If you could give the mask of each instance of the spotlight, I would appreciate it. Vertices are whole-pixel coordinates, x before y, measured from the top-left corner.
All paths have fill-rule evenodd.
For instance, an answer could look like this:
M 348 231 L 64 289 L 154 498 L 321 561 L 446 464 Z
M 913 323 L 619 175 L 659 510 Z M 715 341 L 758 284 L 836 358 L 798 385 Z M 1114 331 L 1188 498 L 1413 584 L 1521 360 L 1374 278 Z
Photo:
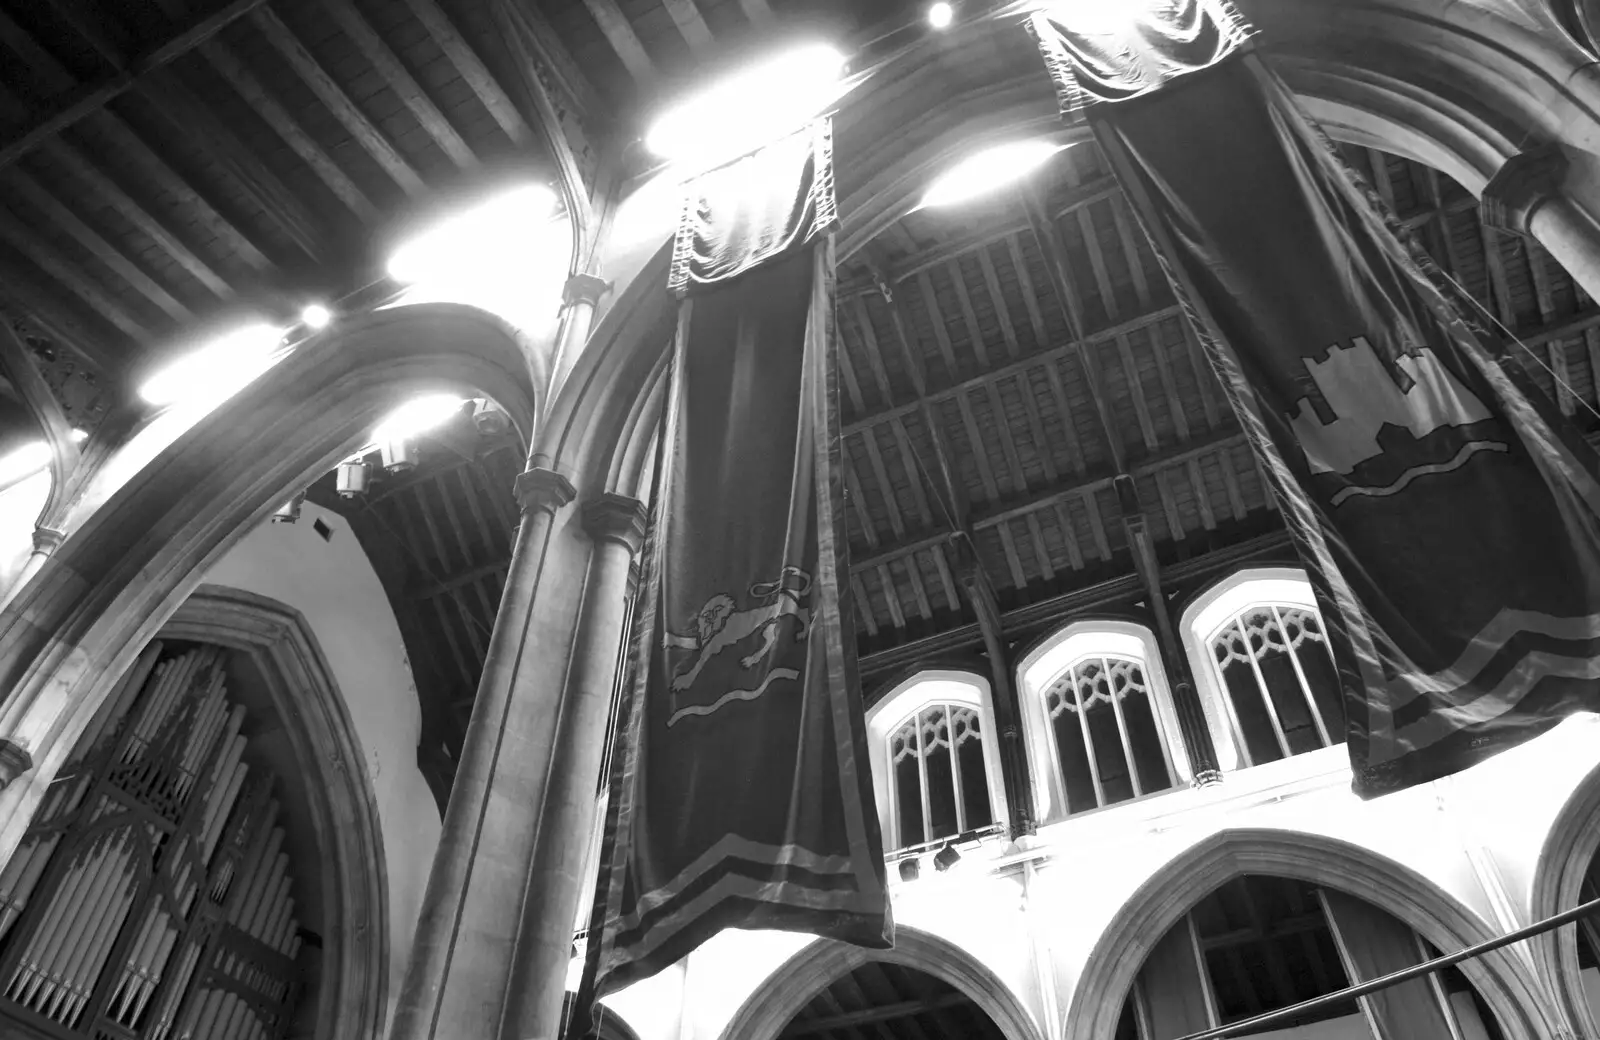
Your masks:
M 312 303 L 304 307 L 300 316 L 301 322 L 307 327 L 314 330 L 319 330 L 326 327 L 331 321 L 333 316 L 331 311 L 325 306 L 319 303 Z
M 273 512 L 270 520 L 274 523 L 283 523 L 292 524 L 296 523 L 300 516 L 302 507 L 305 497 L 305 492 L 301 491 L 295 495 L 287 502 L 280 506 Z
M 80 428 L 73 428 L 70 432 L 69 437 L 73 444 L 80 444 L 86 440 L 89 435 L 87 431 Z
M 928 22 L 933 28 L 942 30 L 950 26 L 954 17 L 954 11 L 952 5 L 942 1 L 935 3 L 928 8 L 927 15 Z
M 414 469 L 418 461 L 419 453 L 415 443 L 405 439 L 384 440 L 380 445 L 380 456 L 385 473 L 400 474 Z
M 971 155 L 935 179 L 922 200 L 923 206 L 945 206 L 965 201 L 1021 179 L 1046 162 L 1063 147 L 1053 142 L 1040 140 L 1025 140 L 999 145 Z
M 899 873 L 902 881 L 909 882 L 917 880 L 920 875 L 920 861 L 913 856 L 899 861 Z
M 347 500 L 359 499 L 366 494 L 371 479 L 371 468 L 361 457 L 341 462 L 336 471 L 336 490 L 340 497 Z
M 961 855 L 953 845 L 945 845 L 934 857 L 934 863 L 937 870 L 941 872 L 947 871 L 961 859 Z
M 492 401 L 485 399 L 479 399 L 474 402 L 473 413 L 473 421 L 479 433 L 485 436 L 497 436 L 506 432 L 510 426 L 510 417 Z

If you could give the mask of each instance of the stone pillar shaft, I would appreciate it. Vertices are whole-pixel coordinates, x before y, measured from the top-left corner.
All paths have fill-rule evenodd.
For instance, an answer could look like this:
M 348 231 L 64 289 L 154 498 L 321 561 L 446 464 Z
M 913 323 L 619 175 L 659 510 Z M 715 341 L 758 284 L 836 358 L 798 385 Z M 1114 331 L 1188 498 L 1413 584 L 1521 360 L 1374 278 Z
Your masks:
M 556 515 L 576 494 L 570 482 L 553 471 L 534 469 L 519 475 L 516 491 L 522 513 L 510 565 L 423 902 L 402 989 L 395 1007 L 390 1040 L 431 1040 L 436 1037 L 493 1039 L 497 1006 L 480 1008 L 481 1021 L 461 1021 L 455 1013 L 445 1013 L 447 985 L 454 988 L 464 974 L 504 974 L 504 965 L 481 963 L 487 951 L 467 950 L 457 957 L 458 940 L 472 941 L 471 930 L 462 935 L 471 884 L 484 842 L 497 836 L 487 832 L 491 786 L 500 779 L 502 745 L 515 692 L 534 596 Z M 489 992 L 497 988 L 489 978 Z
M 610 287 L 609 283 L 594 275 L 578 274 L 569 277 L 563 288 L 563 307 L 557 341 L 555 360 L 551 372 L 551 394 L 555 393 L 565 382 L 583 349 L 592 328 L 594 316 L 600 299 Z
M 1481 203 L 1482 221 L 1488 227 L 1536 238 L 1568 272 L 1595 299 L 1600 291 L 1600 227 L 1563 189 L 1570 163 L 1558 144 L 1548 143 L 1530 147 L 1508 159 L 1483 188 Z
M 589 503 L 584 511 L 585 526 L 594 544 L 566 691 L 563 698 L 522 917 L 500 1040 L 551 1039 L 559 1032 L 574 925 L 580 906 L 590 903 L 584 869 L 597 807 L 596 790 L 605 748 L 606 726 L 618 674 L 619 650 L 625 637 L 630 568 L 644 538 L 645 510 L 637 500 L 608 493 Z

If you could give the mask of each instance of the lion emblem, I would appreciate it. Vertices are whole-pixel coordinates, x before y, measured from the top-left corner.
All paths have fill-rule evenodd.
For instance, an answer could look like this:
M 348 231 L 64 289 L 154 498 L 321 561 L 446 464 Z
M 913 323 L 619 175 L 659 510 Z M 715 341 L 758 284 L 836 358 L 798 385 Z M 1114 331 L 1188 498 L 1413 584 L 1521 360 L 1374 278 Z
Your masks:
M 750 584 L 747 594 L 759 603 L 742 610 L 731 595 L 720 593 L 710 597 L 692 619 L 696 631 L 686 634 L 666 632 L 665 643 L 669 650 L 688 652 L 691 656 L 674 670 L 670 686 L 675 695 L 690 690 L 706 666 L 726 651 L 755 636 L 761 642 L 738 661 L 745 671 L 757 667 L 779 644 L 779 620 L 790 616 L 799 623 L 793 641 L 802 642 L 810 632 L 811 612 L 809 598 L 812 582 L 810 575 L 796 567 L 784 567 L 777 580 Z M 729 699 L 750 699 L 760 694 L 774 679 L 799 678 L 795 669 L 775 669 L 757 689 L 729 691 L 708 709 L 684 711 L 695 714 L 705 714 Z

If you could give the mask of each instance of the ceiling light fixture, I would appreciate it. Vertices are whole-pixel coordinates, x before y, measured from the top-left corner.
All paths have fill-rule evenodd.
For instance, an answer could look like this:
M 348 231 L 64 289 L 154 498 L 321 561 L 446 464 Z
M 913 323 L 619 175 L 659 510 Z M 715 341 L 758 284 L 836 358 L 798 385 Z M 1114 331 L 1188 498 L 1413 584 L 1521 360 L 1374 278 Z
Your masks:
M 554 192 L 543 184 L 526 184 L 499 193 L 432 225 L 400 245 L 389 258 L 386 270 L 395 281 L 409 285 L 434 280 L 453 281 L 466 267 L 479 271 L 496 265 L 519 262 L 530 246 L 530 239 L 550 223 L 555 213 L 557 200 Z
M 300 319 L 305 326 L 313 330 L 319 330 L 325 328 L 332 320 L 332 313 L 327 306 L 317 303 L 312 303 L 305 306 L 301 312 Z
M 86 440 L 89 436 L 88 432 L 80 428 L 74 428 L 70 430 L 69 437 L 72 443 L 76 444 L 80 444 Z
M 927 207 L 949 206 L 975 198 L 1022 179 L 1046 162 L 1065 146 L 1040 139 L 1006 143 L 988 148 L 964 159 L 935 179 L 924 196 L 921 205 Z
M 818 42 L 790 49 L 727 77 L 666 112 L 652 125 L 645 142 L 650 151 L 662 158 L 708 164 L 741 155 L 798 128 L 836 98 L 845 59 L 835 48 Z
M 0 486 L 12 484 L 41 472 L 49 466 L 52 456 L 48 444 L 42 440 L 28 443 L 0 457 Z
M 463 398 L 446 394 L 435 394 L 416 398 L 399 407 L 389 414 L 374 432 L 374 441 L 380 445 L 404 441 L 442 425 L 459 413 Z
M 231 330 L 160 370 L 141 385 L 139 393 L 147 403 L 160 407 L 204 397 L 217 402 L 232 395 L 273 364 L 284 333 L 283 329 L 261 323 L 255 323 Z
M 927 18 L 929 23 L 933 28 L 941 30 L 947 28 L 952 24 L 954 17 L 954 11 L 951 4 L 942 0 L 931 5 L 927 11 Z

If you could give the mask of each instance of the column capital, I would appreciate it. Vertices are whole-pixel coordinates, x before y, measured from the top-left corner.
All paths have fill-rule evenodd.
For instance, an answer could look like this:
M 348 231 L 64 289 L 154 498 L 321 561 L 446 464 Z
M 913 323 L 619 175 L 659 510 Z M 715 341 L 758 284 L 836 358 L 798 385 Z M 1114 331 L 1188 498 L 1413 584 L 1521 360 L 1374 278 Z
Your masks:
M 566 306 L 581 302 L 594 306 L 611 287 L 611 283 L 597 276 L 582 273 L 569 276 L 563 287 L 562 304 Z
M 9 739 L 0 738 L 0 788 L 1 790 L 33 767 L 34 763 L 30 753 L 27 749 Z
M 576 495 L 576 489 L 566 477 L 551 469 L 536 467 L 520 473 L 515 479 L 514 494 L 524 516 L 539 511 L 545 511 L 553 514 L 571 502 Z
M 43 526 L 37 526 L 32 535 L 33 551 L 45 555 L 52 555 L 63 544 L 65 537 L 64 532 Z
M 1568 160 L 1557 144 L 1549 143 L 1524 150 L 1506 161 L 1484 187 L 1480 207 L 1483 223 L 1488 226 L 1525 235 L 1529 234 L 1532 217 L 1537 208 L 1558 195 L 1568 167 Z
M 637 554 L 642 547 L 645 532 L 647 516 L 644 505 L 637 499 L 613 493 L 605 493 L 586 503 L 583 509 L 583 521 L 586 530 L 596 542 L 611 541 L 625 546 L 631 554 Z

